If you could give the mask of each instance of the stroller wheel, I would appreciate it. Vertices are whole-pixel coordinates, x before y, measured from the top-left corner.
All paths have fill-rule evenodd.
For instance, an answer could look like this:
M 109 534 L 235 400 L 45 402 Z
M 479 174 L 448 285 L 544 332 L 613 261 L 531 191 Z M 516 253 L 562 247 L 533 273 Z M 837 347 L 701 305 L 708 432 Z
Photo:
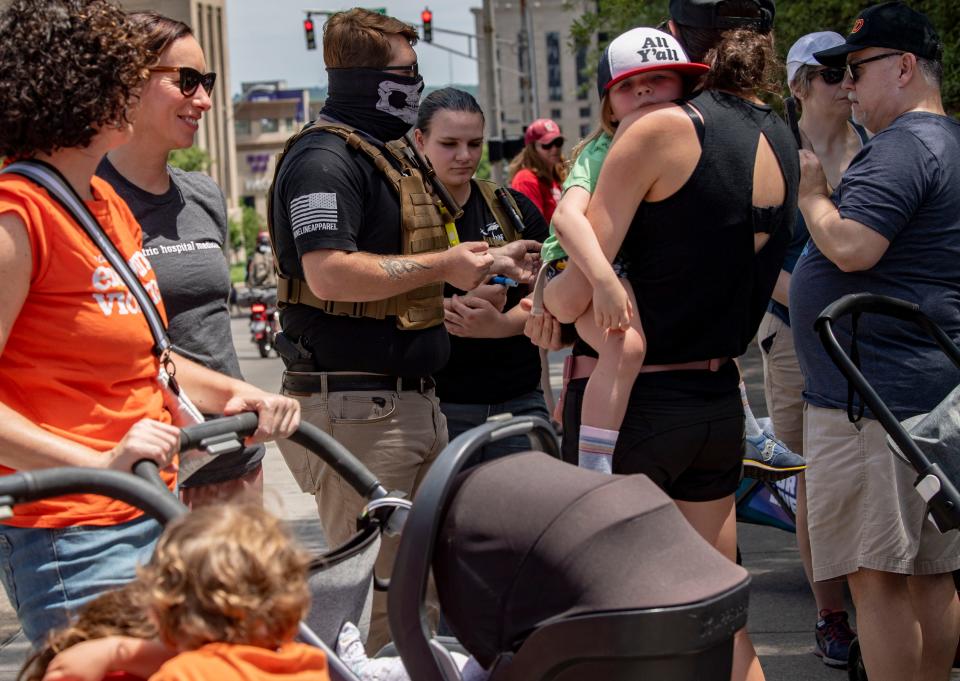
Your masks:
M 868 681 L 867 674 L 864 665 L 858 638 L 854 638 L 849 647 L 848 669 L 848 677 L 850 681 Z

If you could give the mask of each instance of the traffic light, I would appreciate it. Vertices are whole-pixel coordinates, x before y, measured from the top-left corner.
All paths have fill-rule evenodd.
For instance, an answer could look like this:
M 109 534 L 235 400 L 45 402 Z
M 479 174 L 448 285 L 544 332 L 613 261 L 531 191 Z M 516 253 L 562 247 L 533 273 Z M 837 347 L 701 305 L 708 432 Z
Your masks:
M 311 14 L 303 22 L 305 32 L 307 48 L 309 50 L 316 50 L 315 29 Z
M 421 17 L 423 29 L 423 40 L 428 43 L 432 43 L 433 34 L 432 33 L 432 12 L 426 7 L 421 13 Z

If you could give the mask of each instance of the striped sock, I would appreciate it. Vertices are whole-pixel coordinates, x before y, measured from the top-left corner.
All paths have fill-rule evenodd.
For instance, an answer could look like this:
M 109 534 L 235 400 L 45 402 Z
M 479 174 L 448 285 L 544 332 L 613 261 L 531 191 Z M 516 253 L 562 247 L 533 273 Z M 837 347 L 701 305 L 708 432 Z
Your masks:
M 608 474 L 612 474 L 612 458 L 619 431 L 605 429 L 582 425 L 580 429 L 579 440 L 579 467 Z

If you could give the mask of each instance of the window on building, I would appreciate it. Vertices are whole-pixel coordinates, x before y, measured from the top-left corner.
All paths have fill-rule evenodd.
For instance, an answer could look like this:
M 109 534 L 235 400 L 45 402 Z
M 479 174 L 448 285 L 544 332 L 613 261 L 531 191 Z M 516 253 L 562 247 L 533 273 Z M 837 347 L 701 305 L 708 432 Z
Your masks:
M 285 119 L 285 130 L 288 132 L 292 132 L 296 130 L 296 122 L 294 118 L 290 117 Z
M 579 114 L 581 118 L 591 118 L 591 109 L 590 105 L 585 107 L 580 107 Z
M 554 108 L 550 110 L 550 117 L 555 120 L 561 118 L 563 114 L 563 110 L 558 108 Z
M 546 35 L 548 95 L 550 101 L 563 101 L 560 36 L 560 32 L 548 32 Z
M 576 53 L 576 70 L 577 100 L 584 100 L 588 99 L 589 84 L 591 80 L 587 72 L 587 47 L 580 47 Z
M 580 124 L 580 139 L 585 138 L 592 133 L 592 128 L 590 124 Z
M 251 124 L 250 120 L 246 119 L 235 119 L 235 131 L 236 135 L 247 136 L 251 134 Z
M 527 102 L 527 85 L 526 81 L 527 67 L 527 52 L 525 42 L 524 33 L 520 32 L 517 36 L 517 42 L 518 70 L 521 75 L 518 78 L 519 101 L 522 105 Z
M 279 128 L 279 120 L 275 118 L 262 118 L 260 121 L 260 127 L 261 133 L 269 133 L 278 132 Z

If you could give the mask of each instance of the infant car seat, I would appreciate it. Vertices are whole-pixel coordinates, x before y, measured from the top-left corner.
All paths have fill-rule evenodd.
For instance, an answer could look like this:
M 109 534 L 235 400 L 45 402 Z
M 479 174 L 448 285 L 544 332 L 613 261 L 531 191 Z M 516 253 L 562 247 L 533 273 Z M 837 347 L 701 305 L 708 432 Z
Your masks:
M 496 459 L 461 473 L 473 452 L 489 442 L 524 429 L 548 432 L 549 426 L 539 419 L 523 417 L 501 424 L 486 424 L 457 438 L 435 462 L 420 489 L 404 530 L 390 594 L 390 620 L 397 647 L 414 681 L 454 681 L 460 677 L 441 648 L 428 637 L 422 602 L 428 570 L 432 563 L 442 610 L 452 631 L 495 681 L 568 681 L 592 678 L 608 681 L 653 679 L 727 681 L 731 673 L 733 634 L 746 624 L 748 574 L 704 541 L 685 520 L 673 502 L 645 476 L 610 476 L 579 469 L 537 451 Z

